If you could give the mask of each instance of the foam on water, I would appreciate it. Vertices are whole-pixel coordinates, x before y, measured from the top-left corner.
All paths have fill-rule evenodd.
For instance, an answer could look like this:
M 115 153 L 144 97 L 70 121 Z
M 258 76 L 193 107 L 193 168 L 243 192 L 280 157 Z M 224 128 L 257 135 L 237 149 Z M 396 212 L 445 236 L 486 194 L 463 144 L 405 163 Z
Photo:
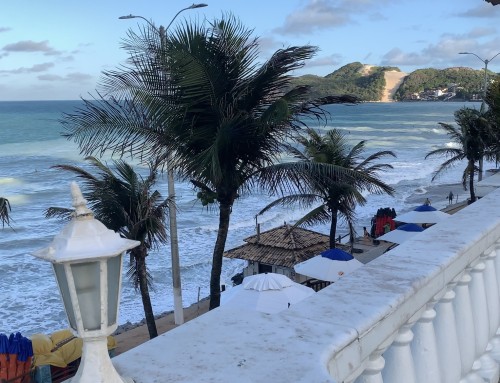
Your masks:
M 56 123 L 61 111 L 71 112 L 78 102 L 0 103 L 0 196 L 8 197 L 12 205 L 13 229 L 0 228 L 0 299 L 2 306 L 0 313 L 0 332 L 21 331 L 25 335 L 41 332 L 48 333 L 68 326 L 50 264 L 32 257 L 29 253 L 47 246 L 64 224 L 56 220 L 44 219 L 44 210 L 51 206 L 71 207 L 70 182 L 75 179 L 68 173 L 52 168 L 55 164 L 73 164 L 86 167 L 75 144 L 62 139 L 58 133 L 63 129 Z M 365 194 L 368 204 L 356 208 L 357 228 L 368 226 L 371 218 L 379 207 L 394 207 L 398 213 L 409 210 L 415 205 L 408 198 L 416 195 L 424 197 L 431 184 L 432 173 L 443 160 L 438 158 L 424 160 L 425 152 L 449 144 L 446 135 L 438 126 L 438 122 L 453 123 L 453 112 L 464 105 L 457 103 L 405 103 L 399 104 L 364 104 L 353 107 L 331 106 L 331 119 L 326 126 L 318 126 L 323 130 L 338 126 L 347 132 L 350 143 L 367 140 L 367 154 L 380 150 L 393 150 L 398 158 L 387 157 L 384 162 L 392 163 L 393 168 L 380 177 L 395 188 L 395 196 Z M 218 227 L 218 211 L 204 209 L 196 199 L 196 193 L 189 183 L 176 183 L 183 303 L 187 306 L 208 295 L 212 253 Z M 272 201 L 272 197 L 259 193 L 241 196 L 233 208 L 226 250 L 241 245 L 247 237 L 255 234 L 255 214 Z M 150 293 L 155 314 L 173 309 L 170 249 L 168 245 L 152 251 L 147 259 L 149 270 L 154 278 L 154 290 Z M 124 277 L 119 323 L 138 322 L 143 318 L 142 302 L 131 282 Z M 302 216 L 307 210 L 276 207 L 257 218 L 263 232 L 286 222 L 292 223 Z M 221 279 L 223 283 L 230 284 L 232 276 L 241 271 L 244 261 L 225 259 Z M 437 181 L 441 184 L 460 182 L 463 166 L 443 174 Z M 168 193 L 165 178 L 160 178 L 157 188 L 164 196 Z M 329 233 L 329 224 L 310 228 L 325 233 Z M 341 225 L 337 233 L 343 235 L 348 231 Z M 124 257 L 124 272 L 128 267 L 128 258 Z

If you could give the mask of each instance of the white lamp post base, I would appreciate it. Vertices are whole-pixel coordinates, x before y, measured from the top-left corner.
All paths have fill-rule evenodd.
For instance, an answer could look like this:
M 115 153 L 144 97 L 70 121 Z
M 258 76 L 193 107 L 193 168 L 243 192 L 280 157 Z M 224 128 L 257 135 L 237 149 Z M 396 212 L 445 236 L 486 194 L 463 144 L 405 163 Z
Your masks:
M 109 356 L 107 345 L 107 337 L 87 339 L 83 338 L 83 345 L 81 362 L 77 372 L 74 377 L 67 381 L 67 383 L 135 383 L 131 378 L 125 378 L 120 376 L 114 367 Z

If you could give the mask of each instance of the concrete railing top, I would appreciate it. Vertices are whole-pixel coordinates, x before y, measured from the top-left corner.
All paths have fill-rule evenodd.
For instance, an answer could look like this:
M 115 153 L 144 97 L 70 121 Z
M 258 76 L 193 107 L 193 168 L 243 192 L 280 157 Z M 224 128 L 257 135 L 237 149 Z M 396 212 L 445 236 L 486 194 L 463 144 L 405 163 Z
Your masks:
M 338 382 L 348 380 L 362 371 L 370 354 L 385 343 L 389 342 L 400 327 L 419 314 L 426 304 L 439 294 L 462 273 L 465 268 L 500 238 L 500 191 L 494 191 L 480 200 L 430 228 L 309 298 L 291 307 L 283 313 L 270 315 L 249 311 L 245 312 L 232 310 L 222 307 L 206 314 L 113 359 L 114 364 L 122 376 L 130 376 L 137 382 L 266 382 Z

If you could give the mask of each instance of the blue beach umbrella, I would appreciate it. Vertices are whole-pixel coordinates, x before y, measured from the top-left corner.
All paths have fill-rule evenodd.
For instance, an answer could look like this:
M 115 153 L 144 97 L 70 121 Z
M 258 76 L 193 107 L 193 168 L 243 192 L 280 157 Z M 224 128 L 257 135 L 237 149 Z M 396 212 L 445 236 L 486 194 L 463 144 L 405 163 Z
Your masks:
M 421 226 L 413 223 L 409 223 L 400 226 L 393 230 L 377 238 L 380 240 L 383 240 L 389 242 L 400 244 L 413 237 L 420 232 L 424 230 Z
M 436 223 L 448 218 L 449 218 L 450 214 L 446 213 L 435 208 L 429 205 L 422 205 L 415 208 L 411 211 L 397 216 L 395 219 L 396 221 L 408 223 Z
M 346 274 L 355 270 L 363 265 L 362 263 L 355 259 L 352 255 L 345 251 L 337 248 L 324 251 L 319 255 L 309 259 L 294 266 L 294 270 L 299 274 L 320 280 L 334 282 L 338 280 Z
M 342 261 L 349 261 L 354 259 L 354 257 L 349 253 L 343 250 L 338 248 L 333 248 L 335 249 L 329 249 L 322 252 L 320 254 L 322 257 L 327 258 L 331 260 Z
M 0 333 L 0 354 L 4 354 L 8 353 L 9 341 L 9 340 L 6 334 L 2 333 Z

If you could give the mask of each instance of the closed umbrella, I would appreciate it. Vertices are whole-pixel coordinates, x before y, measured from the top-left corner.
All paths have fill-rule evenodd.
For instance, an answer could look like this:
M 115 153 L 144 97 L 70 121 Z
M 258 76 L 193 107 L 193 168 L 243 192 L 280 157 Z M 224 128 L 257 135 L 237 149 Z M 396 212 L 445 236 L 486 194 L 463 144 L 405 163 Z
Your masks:
M 9 336 L 8 359 L 9 357 L 7 376 L 8 374 L 8 379 L 12 379 L 16 377 L 17 371 L 17 361 L 18 355 L 20 351 L 20 343 L 21 335 L 18 331 L 17 333 L 13 333 Z
M 386 241 L 398 244 L 400 244 L 413 237 L 420 232 L 424 230 L 422 227 L 413 223 L 408 223 L 398 227 L 394 230 L 387 233 L 377 238 L 377 239 Z
M 417 207 L 413 210 L 409 212 L 399 215 L 395 219 L 396 221 L 408 223 L 436 223 L 448 218 L 449 218 L 450 214 L 446 213 L 435 208 L 429 205 L 422 205 Z
M 335 282 L 344 275 L 355 270 L 363 265 L 362 263 L 357 260 L 349 253 L 337 248 L 327 250 L 318 255 L 303 262 L 299 263 L 294 266 L 294 270 L 298 273 L 309 277 L 324 281 Z
M 17 361 L 17 369 L 16 376 L 21 377 L 16 383 L 21 383 L 22 379 L 22 376 L 26 374 L 30 371 L 32 358 L 33 356 L 33 351 L 32 344 L 31 340 L 23 336 L 20 341 L 20 350 Z
M 273 273 L 264 273 L 245 277 L 241 285 L 232 288 L 222 293 L 221 298 L 221 306 L 237 308 L 245 310 L 253 310 L 271 314 L 280 312 L 286 309 L 290 306 L 314 294 L 314 290 L 310 288 L 294 282 L 289 278 L 284 275 Z
M 0 381 L 7 380 L 8 372 L 8 360 L 9 340 L 6 334 L 2 333 L 0 333 Z

